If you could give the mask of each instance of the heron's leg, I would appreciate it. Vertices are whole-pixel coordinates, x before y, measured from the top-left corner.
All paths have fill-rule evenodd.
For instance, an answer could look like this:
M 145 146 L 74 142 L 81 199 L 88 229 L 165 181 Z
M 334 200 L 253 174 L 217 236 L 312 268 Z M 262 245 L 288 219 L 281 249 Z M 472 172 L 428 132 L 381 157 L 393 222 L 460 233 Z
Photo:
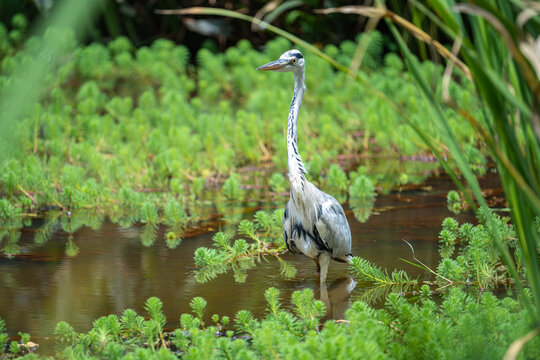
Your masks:
M 320 273 L 320 285 L 325 284 L 326 279 L 330 260 L 330 255 L 328 252 L 324 251 L 318 256 L 318 258 L 321 270 Z
M 312 259 L 315 261 L 317 268 L 317 273 L 320 273 L 321 268 L 319 262 L 318 258 L 316 257 Z

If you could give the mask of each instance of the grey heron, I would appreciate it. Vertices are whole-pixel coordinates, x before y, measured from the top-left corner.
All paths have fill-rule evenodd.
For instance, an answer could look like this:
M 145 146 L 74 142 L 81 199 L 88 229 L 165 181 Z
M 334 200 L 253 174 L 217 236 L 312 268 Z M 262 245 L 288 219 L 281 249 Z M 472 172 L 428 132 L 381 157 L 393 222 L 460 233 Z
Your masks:
M 342 262 L 349 262 L 352 256 L 351 251 L 351 231 L 343 209 L 336 199 L 320 190 L 306 179 L 306 170 L 298 151 L 297 140 L 297 119 L 303 96 L 306 88 L 304 80 L 304 68 L 305 62 L 301 51 L 294 49 L 283 53 L 279 59 L 261 66 L 256 70 L 267 71 L 292 72 L 294 76 L 294 90 L 289 112 L 287 131 L 287 142 L 288 164 L 290 187 L 290 198 L 286 206 L 283 219 L 283 236 L 288 249 L 293 253 L 301 253 L 314 260 L 320 273 L 320 285 L 324 284 L 326 280 L 330 259 Z

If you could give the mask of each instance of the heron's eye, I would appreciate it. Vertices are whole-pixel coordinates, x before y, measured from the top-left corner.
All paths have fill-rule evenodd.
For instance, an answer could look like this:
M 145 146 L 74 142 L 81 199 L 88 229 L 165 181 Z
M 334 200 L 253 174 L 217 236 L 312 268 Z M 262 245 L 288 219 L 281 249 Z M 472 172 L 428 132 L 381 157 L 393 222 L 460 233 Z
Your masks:
M 292 60 L 291 58 L 291 63 L 294 64 L 298 63 L 297 62 L 297 58 L 293 58 Z

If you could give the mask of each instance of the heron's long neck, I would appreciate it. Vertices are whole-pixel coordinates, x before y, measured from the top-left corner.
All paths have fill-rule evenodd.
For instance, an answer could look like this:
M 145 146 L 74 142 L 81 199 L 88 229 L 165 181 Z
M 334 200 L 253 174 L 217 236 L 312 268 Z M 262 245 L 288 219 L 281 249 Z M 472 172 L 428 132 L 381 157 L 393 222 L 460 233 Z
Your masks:
M 297 119 L 303 96 L 305 91 L 304 74 L 303 68 L 302 70 L 294 73 L 294 91 L 288 118 L 287 137 L 287 145 L 289 174 L 289 178 L 291 185 L 292 194 L 304 191 L 306 171 L 300 155 L 298 151 L 297 140 Z

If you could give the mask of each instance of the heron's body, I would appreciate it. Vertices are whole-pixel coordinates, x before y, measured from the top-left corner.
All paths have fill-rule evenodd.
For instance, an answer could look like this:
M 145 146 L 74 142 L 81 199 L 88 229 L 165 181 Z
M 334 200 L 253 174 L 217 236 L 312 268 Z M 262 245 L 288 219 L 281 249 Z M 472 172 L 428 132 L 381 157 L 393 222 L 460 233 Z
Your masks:
M 341 205 L 330 195 L 324 193 L 307 180 L 305 168 L 298 150 L 297 141 L 297 118 L 305 90 L 304 73 L 304 62 L 302 54 L 297 50 L 290 50 L 282 55 L 279 60 L 270 63 L 257 68 L 261 70 L 290 71 L 294 73 L 294 91 L 289 113 L 287 132 L 287 146 L 290 189 L 290 199 L 286 207 L 283 220 L 283 230 L 284 238 L 288 248 L 292 252 L 299 252 L 315 260 L 320 270 L 320 282 L 325 283 L 330 258 L 344 263 L 351 258 L 351 234 L 349 225 Z

